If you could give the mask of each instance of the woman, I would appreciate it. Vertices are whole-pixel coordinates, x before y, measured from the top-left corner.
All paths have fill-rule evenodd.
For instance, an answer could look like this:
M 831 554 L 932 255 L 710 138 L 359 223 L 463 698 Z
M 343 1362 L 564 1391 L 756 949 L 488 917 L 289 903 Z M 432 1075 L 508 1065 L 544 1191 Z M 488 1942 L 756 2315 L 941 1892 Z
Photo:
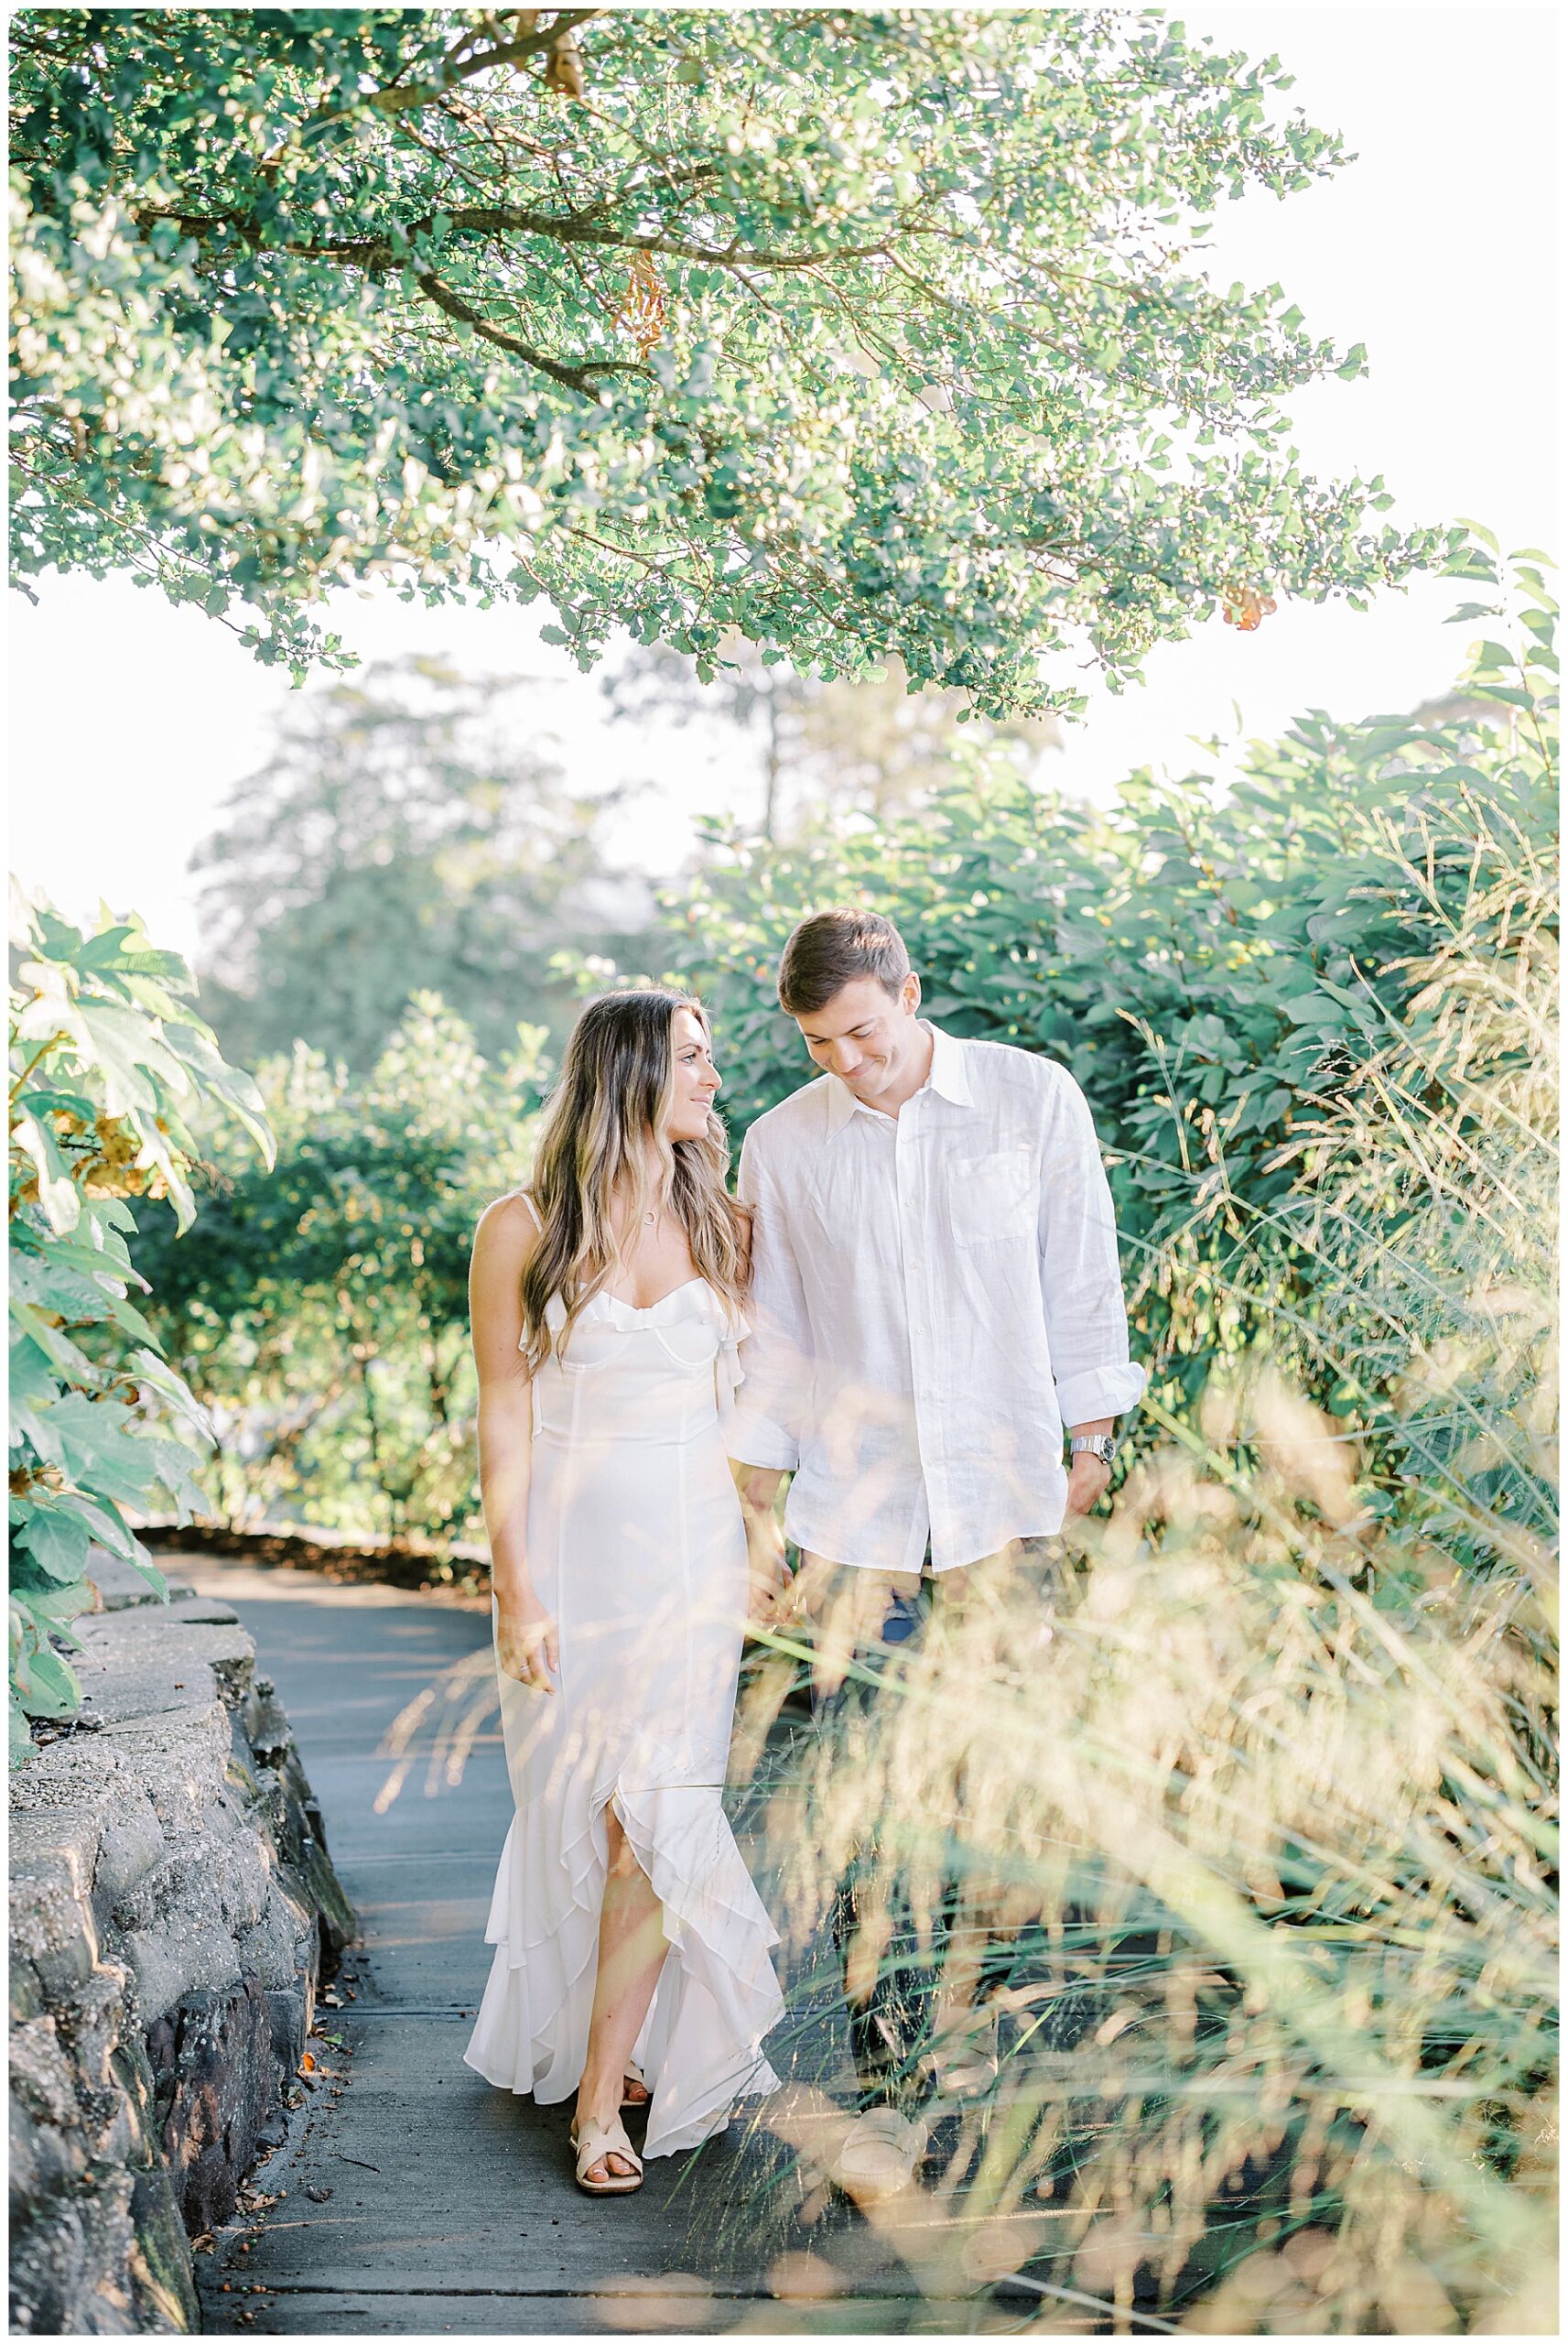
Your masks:
M 783 2008 L 769 1948 L 778 1941 L 736 1846 L 721 1802 L 749 1591 L 747 1536 L 722 1443 L 748 1272 L 748 1222 L 726 1192 L 727 1145 L 712 1103 L 719 1088 L 705 1013 L 694 999 L 651 989 L 610 995 L 589 1005 L 576 1026 L 541 1135 L 533 1186 L 489 1207 L 476 1234 L 470 1285 L 482 1496 L 492 1559 L 492 1606 L 504 1740 L 517 1811 L 501 1860 L 486 1937 L 497 1949 L 466 2060 L 492 2083 L 553 2103 L 577 2091 L 572 2135 L 579 2185 L 598 2195 L 635 2190 L 643 2173 L 620 2111 L 648 2102 L 644 2155 L 685 2150 L 723 2128 L 738 2095 L 776 2087 L 760 2046 Z

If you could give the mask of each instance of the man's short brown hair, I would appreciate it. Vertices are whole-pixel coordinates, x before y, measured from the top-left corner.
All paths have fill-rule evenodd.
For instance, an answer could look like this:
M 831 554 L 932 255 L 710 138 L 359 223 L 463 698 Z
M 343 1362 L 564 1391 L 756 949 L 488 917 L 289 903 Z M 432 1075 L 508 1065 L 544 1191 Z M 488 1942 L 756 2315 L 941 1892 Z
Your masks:
M 836 906 L 809 916 L 797 924 L 786 942 L 778 971 L 778 997 L 787 1014 L 801 1017 L 820 1011 L 847 985 L 863 978 L 874 978 L 895 998 L 911 971 L 910 958 L 901 935 L 890 920 L 870 910 Z

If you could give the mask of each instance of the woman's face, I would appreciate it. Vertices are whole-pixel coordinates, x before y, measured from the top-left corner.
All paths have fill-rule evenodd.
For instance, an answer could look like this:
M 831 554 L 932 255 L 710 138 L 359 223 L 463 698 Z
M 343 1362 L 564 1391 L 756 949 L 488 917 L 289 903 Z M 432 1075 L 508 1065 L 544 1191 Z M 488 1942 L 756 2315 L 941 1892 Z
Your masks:
M 708 1119 L 721 1080 L 714 1065 L 708 1036 L 701 1020 L 689 1008 L 677 1009 L 672 1022 L 674 1076 L 665 1135 L 671 1143 L 705 1137 Z

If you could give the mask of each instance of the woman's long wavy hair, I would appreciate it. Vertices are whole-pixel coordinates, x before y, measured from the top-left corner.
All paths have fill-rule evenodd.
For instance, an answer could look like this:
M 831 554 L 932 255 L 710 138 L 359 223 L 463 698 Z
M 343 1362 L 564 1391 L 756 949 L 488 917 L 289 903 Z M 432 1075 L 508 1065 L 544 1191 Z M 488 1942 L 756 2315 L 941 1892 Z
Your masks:
M 746 1222 L 726 1188 L 730 1150 L 722 1123 L 712 1113 L 701 1139 L 671 1141 L 666 1134 L 675 1069 L 675 1016 L 685 1008 L 710 1031 L 700 1002 L 676 991 L 650 988 L 606 994 L 587 1006 L 571 1034 L 557 1085 L 546 1110 L 530 1190 L 543 1227 L 523 1275 L 524 1354 L 530 1372 L 536 1372 L 553 1349 L 546 1308 L 558 1293 L 568 1312 L 554 1346 L 563 1351 L 575 1320 L 590 1297 L 611 1280 L 621 1261 L 612 1222 L 612 1199 L 619 1183 L 630 1199 L 629 1232 L 654 1205 L 674 1212 L 685 1229 L 696 1270 L 738 1311 L 748 1279 Z M 650 1179 L 645 1144 L 653 1134 L 658 1174 Z

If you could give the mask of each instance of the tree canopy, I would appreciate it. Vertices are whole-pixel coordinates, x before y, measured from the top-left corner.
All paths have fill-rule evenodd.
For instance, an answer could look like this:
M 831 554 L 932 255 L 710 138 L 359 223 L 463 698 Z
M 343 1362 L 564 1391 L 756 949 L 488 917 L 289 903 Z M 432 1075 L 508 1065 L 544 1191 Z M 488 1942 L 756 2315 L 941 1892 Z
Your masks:
M 264 659 L 343 659 L 318 609 L 330 589 L 384 573 L 423 595 L 545 600 L 585 667 L 615 623 L 712 662 L 728 628 L 802 667 L 853 676 L 896 653 L 912 682 L 963 689 L 982 713 L 1031 715 L 1072 704 L 1069 656 L 1130 678 L 1148 649 L 1221 607 L 1246 627 L 1279 596 L 1362 595 L 1433 554 L 1434 539 L 1380 523 L 1381 481 L 1319 482 L 1295 461 L 1280 402 L 1330 368 L 1354 377 L 1365 358 L 1314 339 L 1280 288 L 1211 288 L 1197 249 L 1217 205 L 1252 188 L 1286 197 L 1343 160 L 1338 142 L 1280 104 L 1289 78 L 1137 11 L 415 9 L 23 10 L 12 26 L 18 570 L 126 568 L 237 627 Z
M 568 794 L 554 759 L 537 746 L 540 722 L 527 698 L 530 678 L 465 678 L 438 657 L 378 662 L 291 707 L 268 764 L 232 790 L 220 824 L 193 857 L 202 879 L 201 1002 L 229 1055 L 248 1065 L 302 1038 L 361 1073 L 373 1066 L 415 991 L 437 992 L 474 1027 L 481 1048 L 498 1058 L 514 1047 L 520 1019 L 565 1032 L 577 1010 L 576 986 L 551 966 L 561 950 L 625 951 L 653 909 L 642 884 L 607 867 L 604 846 L 618 794 Z

